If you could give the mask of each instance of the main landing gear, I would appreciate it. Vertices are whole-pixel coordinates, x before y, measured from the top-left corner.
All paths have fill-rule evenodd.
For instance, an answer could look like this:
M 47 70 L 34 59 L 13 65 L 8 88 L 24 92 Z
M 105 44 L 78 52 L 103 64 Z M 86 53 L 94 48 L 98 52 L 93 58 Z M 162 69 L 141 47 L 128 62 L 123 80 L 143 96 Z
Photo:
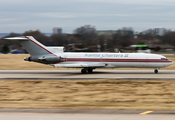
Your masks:
M 158 68 L 155 68 L 154 71 L 157 75 L 158 72 Z
M 93 71 L 93 69 L 92 68 L 88 68 L 88 69 L 85 68 L 81 70 L 81 73 L 84 74 L 88 72 L 88 73 L 92 73 Z

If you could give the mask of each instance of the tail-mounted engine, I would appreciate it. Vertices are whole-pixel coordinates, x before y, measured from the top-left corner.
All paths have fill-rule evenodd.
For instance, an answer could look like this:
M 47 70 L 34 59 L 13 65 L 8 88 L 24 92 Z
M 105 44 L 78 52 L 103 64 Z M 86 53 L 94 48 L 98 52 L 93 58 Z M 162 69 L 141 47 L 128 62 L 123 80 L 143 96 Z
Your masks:
M 41 61 L 42 61 L 55 62 L 60 61 L 60 57 L 58 56 L 47 57 L 43 56 L 44 57 L 39 57 L 38 60 Z
M 35 62 L 43 61 L 52 62 L 56 62 L 60 61 L 61 57 L 59 56 L 44 56 L 40 57 L 27 57 L 23 59 L 26 61 L 37 61 Z

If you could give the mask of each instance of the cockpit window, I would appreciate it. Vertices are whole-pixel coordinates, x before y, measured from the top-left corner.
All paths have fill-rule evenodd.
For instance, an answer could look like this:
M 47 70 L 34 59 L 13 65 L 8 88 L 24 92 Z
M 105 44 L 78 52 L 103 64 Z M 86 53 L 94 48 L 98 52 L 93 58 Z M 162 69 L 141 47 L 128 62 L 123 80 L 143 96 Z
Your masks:
M 169 60 L 166 58 L 161 58 L 161 60 Z

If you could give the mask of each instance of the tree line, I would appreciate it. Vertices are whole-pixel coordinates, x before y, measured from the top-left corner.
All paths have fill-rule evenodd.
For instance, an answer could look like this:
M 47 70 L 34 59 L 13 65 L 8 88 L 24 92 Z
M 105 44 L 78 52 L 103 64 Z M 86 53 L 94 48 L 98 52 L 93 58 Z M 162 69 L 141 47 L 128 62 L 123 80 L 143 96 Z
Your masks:
M 32 36 L 37 40 L 43 44 L 47 46 L 64 46 L 66 50 L 68 44 L 73 44 L 80 45 L 77 47 L 82 48 L 87 48 L 90 46 L 100 46 L 100 51 L 114 51 L 115 48 L 124 49 L 124 48 L 133 44 L 145 44 L 149 43 L 162 44 L 169 44 L 175 46 L 175 32 L 170 30 L 165 30 L 164 34 L 160 36 L 161 35 L 155 35 L 150 29 L 139 33 L 135 32 L 132 28 L 128 28 L 126 27 L 113 31 L 109 31 L 105 33 L 100 34 L 95 28 L 95 27 L 89 25 L 87 26 L 83 26 L 78 28 L 73 31 L 73 34 L 52 34 L 51 36 L 47 36 L 43 34 L 38 30 L 34 31 L 30 30 L 23 33 L 22 36 Z M 18 41 L 10 41 L 4 40 L 1 37 L 0 42 L 0 52 L 4 53 L 8 53 L 10 49 L 20 49 L 21 46 L 20 46 Z M 21 35 L 13 33 L 9 34 L 11 35 L 5 37 L 12 37 L 21 36 Z

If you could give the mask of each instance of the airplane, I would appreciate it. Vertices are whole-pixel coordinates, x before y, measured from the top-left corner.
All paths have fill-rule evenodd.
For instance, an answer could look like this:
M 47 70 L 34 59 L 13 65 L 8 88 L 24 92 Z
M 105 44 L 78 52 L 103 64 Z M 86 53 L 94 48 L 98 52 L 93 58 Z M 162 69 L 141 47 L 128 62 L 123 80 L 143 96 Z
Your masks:
M 154 73 L 158 73 L 158 69 L 172 65 L 173 63 L 172 61 L 161 55 L 154 54 L 138 53 L 96 53 L 92 52 L 90 53 L 64 52 L 64 47 L 47 47 L 39 42 L 32 36 L 22 36 L 18 37 L 14 37 L 6 38 L 4 39 L 11 40 L 19 40 L 19 42 L 22 46 L 30 55 L 30 57 L 27 57 L 23 59 L 26 61 L 31 61 L 49 65 L 56 67 L 75 68 L 82 68 L 80 72 L 84 74 L 87 73 L 92 73 L 94 69 L 99 68 L 154 68 Z

